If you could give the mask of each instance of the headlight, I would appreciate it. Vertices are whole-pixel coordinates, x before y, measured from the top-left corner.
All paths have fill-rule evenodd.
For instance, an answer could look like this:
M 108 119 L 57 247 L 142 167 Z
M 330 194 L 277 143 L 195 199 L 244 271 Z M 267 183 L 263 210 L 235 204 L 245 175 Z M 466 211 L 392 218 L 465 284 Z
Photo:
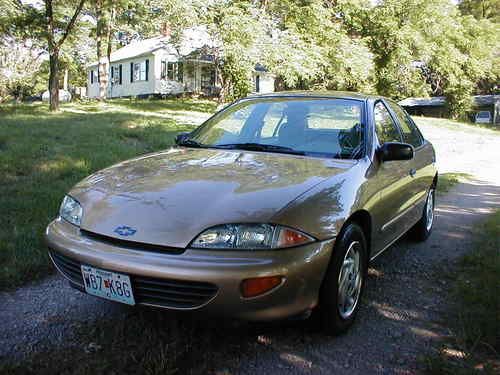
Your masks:
M 60 209 L 60 216 L 67 221 L 77 226 L 80 226 L 83 211 L 80 203 L 71 197 L 66 195 L 63 200 Z
M 191 247 L 196 248 L 221 249 L 236 249 L 255 250 L 284 248 L 301 245 L 315 241 L 313 238 L 299 231 L 289 228 L 277 225 L 269 224 L 227 224 L 213 227 L 208 229 L 203 232 L 192 242 Z

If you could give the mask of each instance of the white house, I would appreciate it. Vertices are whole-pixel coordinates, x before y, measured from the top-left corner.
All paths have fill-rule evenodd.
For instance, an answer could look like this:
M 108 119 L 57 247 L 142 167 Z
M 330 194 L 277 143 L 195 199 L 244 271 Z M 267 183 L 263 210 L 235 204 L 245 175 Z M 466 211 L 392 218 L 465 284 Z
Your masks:
M 209 52 L 211 47 L 210 40 L 205 30 L 201 28 L 193 28 L 185 32 L 180 43 L 180 47 L 176 48 L 169 37 L 157 37 L 134 42 L 112 53 L 110 61 L 110 81 L 107 88 L 107 97 L 119 97 L 175 94 L 184 93 L 201 93 L 209 95 L 217 94 L 220 89 L 219 81 L 217 77 L 213 56 Z M 253 81 L 254 93 L 274 92 L 274 75 L 270 73 L 262 66 L 257 64 L 253 73 Z M 98 66 L 97 62 L 87 67 L 87 97 L 99 97 Z

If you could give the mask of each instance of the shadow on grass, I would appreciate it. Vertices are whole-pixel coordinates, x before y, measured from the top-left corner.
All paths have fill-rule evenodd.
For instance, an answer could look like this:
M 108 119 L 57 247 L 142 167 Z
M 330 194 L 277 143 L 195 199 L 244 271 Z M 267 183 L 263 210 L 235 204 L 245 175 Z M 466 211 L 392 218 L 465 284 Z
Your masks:
M 108 103 L 128 108 L 129 109 L 145 111 L 158 112 L 166 110 L 175 111 L 197 111 L 210 113 L 214 112 L 217 106 L 216 102 L 212 100 L 196 100 L 185 98 L 179 98 L 177 99 L 150 99 L 146 100 L 142 99 L 116 99 L 108 100 Z

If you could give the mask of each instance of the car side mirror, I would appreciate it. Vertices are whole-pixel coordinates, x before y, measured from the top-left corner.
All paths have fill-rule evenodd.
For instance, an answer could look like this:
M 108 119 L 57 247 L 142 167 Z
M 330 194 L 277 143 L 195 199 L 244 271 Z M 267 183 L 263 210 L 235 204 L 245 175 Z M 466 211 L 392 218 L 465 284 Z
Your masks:
M 414 155 L 414 151 L 413 146 L 404 143 L 394 142 L 386 142 L 378 149 L 378 153 L 382 162 L 400 160 L 411 160 Z
M 188 132 L 181 132 L 183 133 L 179 133 L 175 138 L 175 144 L 178 145 L 182 144 L 185 140 L 189 138 L 190 133 Z

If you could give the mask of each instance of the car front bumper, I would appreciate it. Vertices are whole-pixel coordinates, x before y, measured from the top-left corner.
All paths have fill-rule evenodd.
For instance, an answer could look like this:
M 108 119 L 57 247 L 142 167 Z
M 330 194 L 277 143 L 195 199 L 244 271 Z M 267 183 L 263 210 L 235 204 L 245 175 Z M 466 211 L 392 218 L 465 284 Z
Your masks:
M 67 278 L 73 286 L 83 290 L 83 282 L 78 272 L 80 265 L 88 265 L 111 271 L 130 275 L 132 280 L 132 288 L 138 304 L 178 310 L 195 310 L 212 314 L 229 316 L 249 320 L 273 320 L 301 314 L 311 309 L 317 304 L 320 287 L 329 262 L 333 247 L 334 239 L 327 240 L 289 249 L 270 251 L 222 251 L 187 249 L 181 254 L 145 251 L 136 248 L 132 249 L 100 241 L 83 235 L 78 228 L 60 219 L 56 219 L 46 229 L 46 240 L 53 261 L 60 272 Z M 250 278 L 279 275 L 284 277 L 283 283 L 265 294 L 251 298 L 243 298 L 240 289 L 242 280 Z M 194 303 L 181 306 L 171 302 L 163 296 L 169 296 L 172 290 L 158 290 L 172 285 L 176 288 L 173 293 L 202 290 L 205 285 L 213 286 L 213 293 Z M 150 290 L 156 291 L 162 299 L 140 298 L 144 285 L 145 279 Z

